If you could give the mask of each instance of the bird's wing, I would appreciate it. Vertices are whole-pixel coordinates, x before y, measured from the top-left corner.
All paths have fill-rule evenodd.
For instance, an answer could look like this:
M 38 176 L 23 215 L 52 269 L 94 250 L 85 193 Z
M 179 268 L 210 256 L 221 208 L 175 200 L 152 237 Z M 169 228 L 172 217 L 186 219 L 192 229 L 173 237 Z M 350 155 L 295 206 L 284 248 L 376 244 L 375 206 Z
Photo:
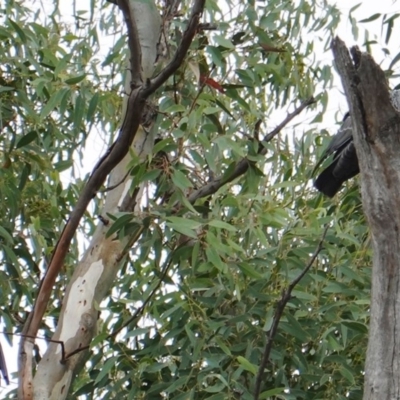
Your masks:
M 313 176 L 317 169 L 326 158 L 335 152 L 339 150 L 344 148 L 352 139 L 352 124 L 350 115 L 347 112 L 343 121 L 337 133 L 333 136 L 331 141 L 313 170 L 312 174 Z
M 337 133 L 332 139 L 330 143 L 324 153 L 324 158 L 335 152 L 341 149 L 351 141 L 353 136 L 352 125 L 352 121 L 350 116 L 347 112 L 340 128 Z

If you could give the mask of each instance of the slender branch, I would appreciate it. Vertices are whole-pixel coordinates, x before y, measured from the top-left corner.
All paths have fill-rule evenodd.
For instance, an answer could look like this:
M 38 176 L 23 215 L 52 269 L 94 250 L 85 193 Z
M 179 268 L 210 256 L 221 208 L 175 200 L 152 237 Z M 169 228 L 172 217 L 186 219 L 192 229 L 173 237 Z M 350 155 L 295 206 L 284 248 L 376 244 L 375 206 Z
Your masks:
M 4 353 L 0 342 L 0 371 L 6 384 L 9 385 L 10 383 L 7 367 L 6 361 L 5 360 Z
M 247 157 L 243 157 L 236 165 L 231 174 L 227 178 L 219 177 L 208 183 L 192 193 L 188 198 L 189 202 L 193 204 L 196 200 L 216 193 L 220 188 L 234 180 L 246 172 L 251 164 L 254 164 L 254 161 L 250 161 Z M 314 98 L 312 97 L 305 101 L 297 108 L 293 112 L 288 114 L 284 120 L 273 130 L 265 136 L 259 144 L 260 146 L 258 154 L 263 155 L 267 154 L 267 150 L 263 144 L 269 142 L 290 122 L 307 107 L 315 102 Z M 259 129 L 259 121 L 256 122 L 255 133 L 258 134 L 257 129 Z
M 116 140 L 95 166 L 89 179 L 81 193 L 77 202 L 64 228 L 56 245 L 45 275 L 40 285 L 33 309 L 26 321 L 23 329 L 19 352 L 19 360 L 20 382 L 18 391 L 20 399 L 33 399 L 32 370 L 32 346 L 48 304 L 55 281 L 62 267 L 72 239 L 79 225 L 81 219 L 89 203 L 101 187 L 109 174 L 127 154 L 139 127 L 146 99 L 159 87 L 179 68 L 197 31 L 199 20 L 204 7 L 205 0 L 196 0 L 189 23 L 173 60 L 155 79 L 144 87 L 141 80 L 141 49 L 134 16 L 127 0 L 116 0 L 122 11 L 127 25 L 128 35 L 128 43 L 131 53 L 131 73 L 132 77 L 131 88 L 123 123 Z
M 95 166 L 87 183 L 83 189 L 75 206 L 64 228 L 56 245 L 45 275 L 40 285 L 33 309 L 26 322 L 23 329 L 23 336 L 20 343 L 19 354 L 19 369 L 20 373 L 19 398 L 33 398 L 32 389 L 32 372 L 31 363 L 32 355 L 30 351 L 31 344 L 26 345 L 27 340 L 33 342 L 36 336 L 46 309 L 56 279 L 62 267 L 72 239 L 79 225 L 81 219 L 89 203 L 100 188 L 109 174 L 114 168 L 126 155 L 139 127 L 141 116 L 145 103 L 145 99 L 141 93 L 140 86 L 132 90 L 128 100 L 127 111 L 117 139 Z M 131 49 L 135 49 L 139 40 L 136 25 L 128 26 L 129 44 Z M 128 23 L 133 21 L 127 0 L 121 2 L 125 18 Z M 131 70 L 137 72 L 137 67 L 134 61 Z
M 307 107 L 315 103 L 317 101 L 312 97 L 308 98 L 308 99 L 301 103 L 302 104 L 291 113 L 289 113 L 285 119 L 271 132 L 264 137 L 263 142 L 270 142 L 276 135 L 280 133 L 281 130 Z M 262 154 L 266 154 L 267 150 L 263 147 L 259 153 Z
M 11 335 L 23 337 L 35 340 L 40 339 L 38 340 L 43 340 L 49 343 L 53 343 L 58 344 L 61 346 L 61 358 L 60 362 L 65 362 L 65 360 L 69 357 L 66 357 L 65 346 L 63 341 L 61 341 L 45 337 L 35 336 L 35 337 L 28 335 L 26 335 L 21 333 L 5 332 L 1 332 L 8 335 Z
M 127 321 L 123 323 L 121 327 L 117 329 L 107 336 L 106 340 L 107 339 L 113 338 L 140 315 L 142 314 L 146 306 L 159 288 L 164 280 L 172 264 L 173 256 L 175 253 L 184 243 L 178 246 L 170 255 L 165 262 L 164 266 L 161 270 L 161 275 L 157 284 L 143 303 Z
M 307 273 L 323 248 L 323 243 L 329 227 L 327 224 L 323 232 L 320 240 L 315 250 L 308 263 L 302 271 L 289 285 L 287 289 L 283 290 L 281 298 L 278 303 L 276 308 L 271 327 L 268 333 L 267 342 L 264 350 L 262 359 L 256 379 L 254 396 L 254 400 L 258 400 L 259 398 L 264 371 L 269 360 L 273 342 L 276 335 L 278 326 L 288 301 L 292 298 L 291 294 L 294 288 Z
M 111 191 L 115 189 L 122 184 L 123 184 L 130 173 L 131 171 L 128 170 L 124 176 L 120 181 L 113 185 L 106 187 L 106 188 L 99 191 L 101 193 L 103 193 Z
M 142 55 L 141 51 L 141 47 L 136 22 L 134 17 L 133 12 L 129 4 L 129 0 L 117 0 L 117 3 L 123 14 L 127 28 L 128 38 L 128 45 L 130 52 L 130 70 L 132 83 L 135 88 L 142 82 L 141 71 L 142 73 L 141 60 Z
M 176 51 L 174 56 L 168 65 L 155 77 L 148 82 L 144 92 L 146 97 L 153 93 L 166 82 L 168 78 L 176 72 L 181 65 L 187 53 L 195 35 L 198 31 L 199 21 L 203 11 L 205 3 L 205 0 L 195 0 L 186 30 L 183 34 L 182 39 Z
M 184 241 L 179 244 L 177 248 L 175 248 L 166 260 L 163 267 L 161 269 L 161 275 L 156 285 L 143 303 L 128 320 L 124 322 L 122 326 L 111 333 L 107 336 L 106 340 L 116 337 L 122 330 L 130 324 L 144 312 L 145 308 L 160 287 L 164 280 L 172 264 L 173 256 L 177 250 L 187 243 Z M 91 346 L 86 346 L 78 348 L 71 352 L 66 355 L 64 348 L 64 343 L 57 341 L 52 341 L 61 344 L 62 348 L 62 358 L 61 362 L 65 361 L 64 362 L 74 355 L 82 351 L 88 350 Z

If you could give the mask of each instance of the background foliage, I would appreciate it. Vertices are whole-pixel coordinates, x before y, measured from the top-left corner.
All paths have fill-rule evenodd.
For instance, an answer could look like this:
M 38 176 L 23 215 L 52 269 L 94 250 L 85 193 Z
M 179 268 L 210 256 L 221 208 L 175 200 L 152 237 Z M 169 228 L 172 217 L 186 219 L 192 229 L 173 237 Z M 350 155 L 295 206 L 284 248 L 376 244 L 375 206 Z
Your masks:
M 330 225 L 321 254 L 306 277 L 297 285 L 281 321 L 263 382 L 261 398 L 304 399 L 360 399 L 362 395 L 362 374 L 367 338 L 371 258 L 368 235 L 357 187 L 352 182 L 334 201 L 318 196 L 309 181 L 315 161 L 328 141 L 319 124 L 326 109 L 333 78 L 331 56 L 318 56 L 327 47 L 342 16 L 331 1 L 299 1 L 276 0 L 265 2 L 207 2 L 204 19 L 218 28 L 198 35 L 187 60 L 172 80 L 154 98 L 159 107 L 158 138 L 152 159 L 141 165 L 132 156 L 131 171 L 135 186 L 147 182 L 144 216 L 116 215 L 109 232 L 125 235 L 142 230 L 109 298 L 100 305 L 102 319 L 92 351 L 85 368 L 76 380 L 71 398 L 182 399 L 252 399 L 256 376 L 275 309 L 284 288 L 302 271 L 315 249 L 326 223 Z M 38 8 L 21 1 L 2 1 L 3 16 L 0 27 L 0 154 L 3 162 L 0 171 L 0 292 L 1 318 L 6 332 L 18 333 L 33 301 L 42 272 L 85 179 L 79 164 L 84 158 L 96 161 L 92 143 L 111 143 L 119 122 L 126 49 L 124 29 L 116 8 L 106 2 L 90 2 L 83 11 L 75 8 L 69 21 L 57 2 Z M 102 197 L 99 193 L 85 217 L 58 283 L 42 333 L 49 336 L 54 326 L 65 286 L 72 270 L 94 228 Z M 190 193 L 216 177 L 229 177 L 234 166 L 245 156 L 251 163 L 245 175 L 192 206 L 185 200 Z M 260 145 L 254 137 L 263 138 L 293 107 L 314 94 L 316 105 L 272 141 L 262 143 L 268 150 L 266 157 L 257 154 Z M 172 24 L 169 46 L 173 53 L 190 6 L 186 1 Z M 362 22 L 381 19 L 384 38 L 388 44 L 398 15 L 373 15 Z M 133 316 L 137 317 L 115 338 L 106 338 Z M 365 49 L 377 44 L 365 33 Z M 384 49 L 394 66 L 399 57 Z M 350 11 L 354 36 L 360 33 Z M 19 338 L 6 334 L 8 341 L 15 343 Z M 265 51 L 265 45 L 274 47 L 273 51 Z M 177 212 L 177 201 L 184 205 Z

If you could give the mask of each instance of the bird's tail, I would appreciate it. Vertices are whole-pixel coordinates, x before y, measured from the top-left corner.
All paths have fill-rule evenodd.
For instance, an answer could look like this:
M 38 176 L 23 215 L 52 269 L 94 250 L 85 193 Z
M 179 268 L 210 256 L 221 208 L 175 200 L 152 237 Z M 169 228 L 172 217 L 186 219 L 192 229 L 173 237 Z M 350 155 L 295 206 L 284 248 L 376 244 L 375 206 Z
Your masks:
M 334 176 L 333 171 L 335 167 L 335 162 L 328 167 L 324 170 L 321 173 L 314 182 L 314 186 L 321 192 L 327 196 L 331 197 L 335 196 L 338 191 L 339 191 L 341 187 L 345 180 L 338 179 Z

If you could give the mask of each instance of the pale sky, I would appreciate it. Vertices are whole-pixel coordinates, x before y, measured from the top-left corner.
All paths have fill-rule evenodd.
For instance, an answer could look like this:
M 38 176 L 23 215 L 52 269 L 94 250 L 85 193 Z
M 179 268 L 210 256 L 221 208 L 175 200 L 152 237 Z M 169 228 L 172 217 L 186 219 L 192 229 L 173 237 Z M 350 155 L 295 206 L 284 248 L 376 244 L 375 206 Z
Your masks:
M 386 25 L 382 32 L 382 17 L 371 22 L 359 24 L 359 34 L 358 41 L 355 41 L 351 32 L 351 24 L 347 16 L 352 7 L 361 3 L 360 7 L 353 13 L 353 17 L 358 21 L 365 19 L 377 13 L 384 14 L 389 16 L 400 12 L 400 2 L 392 0 L 336 0 L 337 7 L 343 12 L 344 17 L 337 33 L 340 37 L 348 46 L 358 45 L 362 51 L 366 49 L 362 47 L 365 38 L 364 30 L 370 31 L 369 40 L 377 39 L 378 44 L 372 46 L 372 55 L 377 63 L 384 69 L 388 68 L 392 60 L 400 51 L 400 18 L 394 22 L 393 31 L 388 46 L 384 44 L 386 32 Z M 334 107 L 336 110 L 338 105 L 345 113 L 347 110 L 346 100 L 342 94 L 337 98 L 338 104 L 333 104 L 336 98 L 331 97 L 329 108 Z M 400 83 L 400 78 L 393 78 L 389 83 L 392 88 Z M 390 51 L 390 55 L 386 56 L 381 50 L 381 47 L 387 47 Z M 400 72 L 400 62 L 394 65 L 394 70 L 399 74 Z M 340 79 L 338 78 L 336 83 L 338 90 L 342 91 Z M 325 55 L 332 58 L 332 52 Z

